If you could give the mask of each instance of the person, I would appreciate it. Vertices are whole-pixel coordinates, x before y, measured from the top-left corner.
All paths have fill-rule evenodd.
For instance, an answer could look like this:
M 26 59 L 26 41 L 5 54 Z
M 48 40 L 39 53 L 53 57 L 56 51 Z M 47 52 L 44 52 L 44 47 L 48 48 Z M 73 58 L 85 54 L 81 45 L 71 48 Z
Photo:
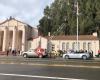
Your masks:
M 100 50 L 98 50 L 98 55 L 100 55 Z
M 14 57 L 14 50 L 12 50 L 12 54 Z
M 9 54 L 9 50 L 7 50 L 7 57 Z
M 100 57 L 100 49 L 99 49 L 97 54 L 94 56 L 99 57 Z
M 20 50 L 18 48 L 18 55 L 20 55 Z
M 89 50 L 90 57 L 93 58 L 93 51 L 91 50 Z
M 16 56 L 16 49 L 13 49 L 12 51 L 12 55 L 15 56 Z

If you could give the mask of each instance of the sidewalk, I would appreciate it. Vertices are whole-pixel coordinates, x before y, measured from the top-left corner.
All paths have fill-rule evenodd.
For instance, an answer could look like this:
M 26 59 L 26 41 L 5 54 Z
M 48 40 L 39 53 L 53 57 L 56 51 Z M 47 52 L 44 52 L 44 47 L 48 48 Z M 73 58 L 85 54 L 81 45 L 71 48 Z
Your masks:
M 11 55 L 6 56 L 8 55 L 0 55 L 0 59 L 16 59 L 14 58 L 18 59 L 16 58 L 22 58 L 22 56 L 18 55 L 15 56 Z
M 99 61 L 100 61 L 100 58 L 96 58 L 95 56 L 94 60 Z
M 1 56 L 0 57 L 0 64 L 17 64 L 26 65 L 30 65 L 45 66 L 52 66 L 57 67 L 55 66 L 64 67 L 77 67 L 92 68 L 100 68 L 100 58 L 95 58 L 91 60 L 86 60 L 78 59 L 74 59 L 66 60 L 62 58 L 24 58 L 21 56 L 14 56 L 10 55 L 10 56 L 3 55 Z
M 28 59 L 28 58 L 24 58 L 21 56 L 20 55 L 14 56 L 13 55 L 9 55 L 7 56 L 7 55 L 0 55 L 0 59 L 5 59 L 6 60 L 6 59 Z M 57 58 L 42 58 L 44 60 L 44 59 L 48 59 L 48 60 L 59 60 L 59 61 L 65 60 L 65 59 L 63 59 L 62 57 L 57 57 Z M 100 62 L 100 58 L 96 58 L 95 56 L 93 59 L 90 59 L 90 60 L 84 60 L 84 61 L 94 61 L 94 62 L 96 61 L 96 62 Z M 68 61 L 73 61 L 74 60 L 74 61 L 77 61 L 77 60 L 82 60 L 82 59 L 70 59 Z M 40 59 L 40 58 L 29 58 L 29 59 Z M 67 60 L 66 60 L 67 61 Z

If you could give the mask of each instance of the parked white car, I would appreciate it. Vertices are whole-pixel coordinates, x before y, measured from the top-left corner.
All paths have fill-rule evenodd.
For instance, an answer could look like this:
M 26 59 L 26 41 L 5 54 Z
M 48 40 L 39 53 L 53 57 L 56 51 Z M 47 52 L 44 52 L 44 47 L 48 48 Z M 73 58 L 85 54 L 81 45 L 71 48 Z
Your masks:
M 81 59 L 85 60 L 91 58 L 89 53 L 87 52 L 76 52 L 72 51 L 74 52 L 68 52 L 64 54 L 63 55 L 64 60 L 65 59 L 69 59 L 74 58 L 72 59 L 78 58 L 76 59 Z
M 33 57 L 37 57 L 41 58 L 46 55 L 44 54 L 46 53 L 38 54 L 35 49 L 31 49 L 25 52 L 22 52 L 21 54 L 24 58 Z
M 34 49 L 31 49 L 25 52 L 22 52 L 21 55 L 25 58 L 30 57 L 34 57 L 38 56 Z

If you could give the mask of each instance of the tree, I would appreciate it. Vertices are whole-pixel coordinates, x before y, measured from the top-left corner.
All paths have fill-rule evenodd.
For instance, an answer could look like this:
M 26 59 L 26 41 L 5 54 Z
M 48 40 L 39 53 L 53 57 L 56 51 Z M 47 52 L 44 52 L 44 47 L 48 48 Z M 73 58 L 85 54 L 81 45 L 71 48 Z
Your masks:
M 60 34 L 67 35 L 76 35 L 76 0 L 56 0 L 51 4 L 50 8 L 48 5 L 44 10 L 44 16 L 39 22 L 39 27 L 38 27 L 39 29 L 45 36 L 48 35 L 48 31 L 49 33 L 50 31 L 53 36 L 55 32 L 57 36 L 58 35 L 62 35 Z M 100 0 L 77 0 L 79 4 L 79 34 L 92 34 L 95 30 L 96 32 L 97 27 L 100 27 Z

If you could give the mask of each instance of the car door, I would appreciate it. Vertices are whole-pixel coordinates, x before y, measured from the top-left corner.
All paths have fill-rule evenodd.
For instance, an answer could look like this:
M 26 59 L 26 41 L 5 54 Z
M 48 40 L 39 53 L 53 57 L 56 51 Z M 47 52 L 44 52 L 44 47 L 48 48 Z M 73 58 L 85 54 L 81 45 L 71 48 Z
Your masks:
M 81 52 L 76 52 L 75 54 L 75 58 L 81 58 Z
M 71 55 L 72 58 L 79 58 L 79 53 L 77 52 L 73 52 Z
M 30 50 L 30 55 L 34 57 L 38 56 L 34 49 Z
M 29 50 L 28 53 L 29 56 L 33 56 L 33 51 L 31 50 Z
M 39 56 L 38 55 L 34 49 L 33 51 L 33 56 L 35 57 Z
M 75 58 L 75 52 L 71 52 L 70 54 L 69 52 L 69 58 Z

